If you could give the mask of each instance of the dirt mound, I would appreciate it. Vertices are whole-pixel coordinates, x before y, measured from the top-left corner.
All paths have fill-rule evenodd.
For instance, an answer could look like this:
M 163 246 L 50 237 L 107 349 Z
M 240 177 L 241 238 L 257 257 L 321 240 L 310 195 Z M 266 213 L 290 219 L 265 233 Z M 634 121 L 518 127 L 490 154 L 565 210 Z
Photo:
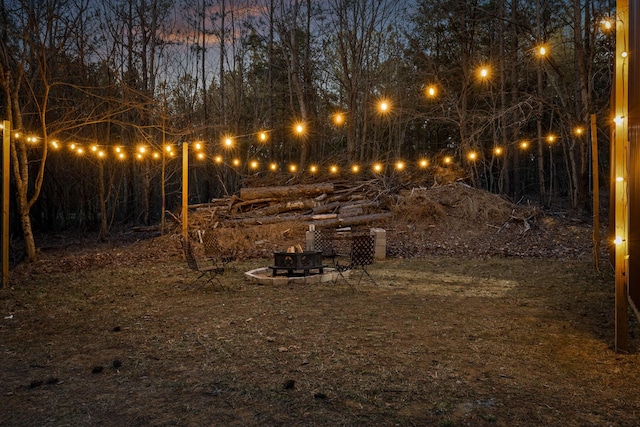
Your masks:
M 397 219 L 426 224 L 441 220 L 447 217 L 478 223 L 486 222 L 496 225 L 502 225 L 514 216 L 521 218 L 531 218 L 540 214 L 539 209 L 529 207 L 525 208 L 517 206 L 502 196 L 476 189 L 459 182 L 427 188 L 416 188 L 409 190 L 405 190 L 399 195 L 397 204 L 394 210 Z
M 566 258 L 577 258 L 591 255 L 592 249 L 592 226 L 586 222 L 557 213 L 545 212 L 537 206 L 529 205 L 524 206 L 518 205 L 501 196 L 471 187 L 463 183 L 456 182 L 445 185 L 407 190 L 400 193 L 393 211 L 394 215 L 388 240 L 388 252 L 391 257 L 419 257 L 432 254 L 462 254 L 472 256 L 524 256 Z

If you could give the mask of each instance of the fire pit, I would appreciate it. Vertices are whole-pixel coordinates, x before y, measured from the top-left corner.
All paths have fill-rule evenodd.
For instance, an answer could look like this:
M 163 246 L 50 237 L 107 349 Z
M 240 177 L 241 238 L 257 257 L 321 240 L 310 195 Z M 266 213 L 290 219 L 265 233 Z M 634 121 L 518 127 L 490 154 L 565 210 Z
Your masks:
M 318 251 L 303 251 L 301 252 L 274 252 L 274 264 L 269 267 L 273 276 L 281 275 L 285 275 L 289 277 L 302 276 L 307 276 L 312 273 L 312 270 L 317 270 L 317 274 L 322 274 L 327 265 L 322 264 L 322 253 Z

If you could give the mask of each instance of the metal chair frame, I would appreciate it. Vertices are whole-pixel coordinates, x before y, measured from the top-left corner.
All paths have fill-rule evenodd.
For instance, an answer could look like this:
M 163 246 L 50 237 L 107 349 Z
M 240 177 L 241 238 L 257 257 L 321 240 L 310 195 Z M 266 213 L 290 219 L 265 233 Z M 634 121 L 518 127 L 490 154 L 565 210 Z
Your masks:
M 220 244 L 218 238 L 213 230 L 206 230 L 201 237 L 204 249 L 204 254 L 206 259 L 213 263 L 217 263 L 226 268 L 229 264 L 229 267 L 235 270 L 235 267 L 230 265 L 236 260 L 235 256 L 229 253 L 225 253 Z
M 335 267 L 338 274 L 334 282 L 335 285 L 341 276 L 353 289 L 352 283 L 345 277 L 344 272 L 348 271 L 361 270 L 356 287 L 360 284 L 365 274 L 376 287 L 378 285 L 367 269 L 367 266 L 373 264 L 375 252 L 375 236 L 371 235 L 353 235 L 351 242 L 351 250 L 349 256 L 349 260 L 348 264 L 340 264 L 339 259 L 336 259 Z
M 189 268 L 200 275 L 186 286 L 190 287 L 206 277 L 207 279 L 202 286 L 206 285 L 214 280 L 222 287 L 224 287 L 218 276 L 224 274 L 225 267 L 217 263 L 209 263 L 205 265 L 200 264 L 195 256 L 191 242 L 187 239 L 182 239 L 182 249 Z

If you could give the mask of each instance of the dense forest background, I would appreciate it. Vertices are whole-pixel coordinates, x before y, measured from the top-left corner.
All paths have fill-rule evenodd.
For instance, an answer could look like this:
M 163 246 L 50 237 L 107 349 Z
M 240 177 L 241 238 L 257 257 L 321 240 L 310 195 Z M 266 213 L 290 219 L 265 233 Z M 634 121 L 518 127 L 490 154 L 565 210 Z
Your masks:
M 510 197 L 513 201 L 532 200 L 546 208 L 558 204 L 577 213 L 589 208 L 591 192 L 591 140 L 597 136 L 602 182 L 607 181 L 613 58 L 615 1 L 575 0 L 415 0 L 157 0 L 1 0 L 0 27 L 0 117 L 11 124 L 12 204 L 12 234 L 24 236 L 27 258 L 37 257 L 32 230 L 97 229 L 105 240 L 114 224 L 152 224 L 158 221 L 165 210 L 176 211 L 181 203 L 182 147 L 189 147 L 190 204 L 236 193 L 248 178 L 281 176 L 281 185 L 293 176 L 310 174 L 317 168 L 319 180 L 332 167 L 351 179 L 358 164 L 360 177 L 433 176 L 450 169 L 474 186 Z M 597 118 L 597 134 L 592 134 L 591 118 Z

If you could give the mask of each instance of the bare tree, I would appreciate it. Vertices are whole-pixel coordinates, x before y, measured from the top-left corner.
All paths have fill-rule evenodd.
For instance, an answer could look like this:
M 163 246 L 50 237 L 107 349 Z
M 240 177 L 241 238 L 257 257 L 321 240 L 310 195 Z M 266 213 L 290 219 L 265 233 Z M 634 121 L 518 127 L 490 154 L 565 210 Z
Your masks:
M 4 40 L 0 48 L 0 85 L 5 95 L 7 116 L 18 136 L 11 140 L 11 156 L 15 180 L 20 221 L 25 244 L 26 260 L 33 261 L 38 258 L 32 226 L 31 211 L 41 192 L 50 141 L 64 127 L 68 128 L 69 115 L 73 115 L 73 108 L 62 111 L 60 105 L 56 105 L 57 113 L 53 114 L 50 104 L 51 98 L 69 77 L 65 70 L 69 53 L 73 52 L 74 32 L 85 18 L 86 3 L 63 0 L 56 0 L 45 3 L 18 0 L 1 3 L 3 11 L 0 30 Z M 31 148 L 25 131 L 39 128 L 40 145 L 37 151 Z M 58 120 L 58 124 L 49 122 Z

